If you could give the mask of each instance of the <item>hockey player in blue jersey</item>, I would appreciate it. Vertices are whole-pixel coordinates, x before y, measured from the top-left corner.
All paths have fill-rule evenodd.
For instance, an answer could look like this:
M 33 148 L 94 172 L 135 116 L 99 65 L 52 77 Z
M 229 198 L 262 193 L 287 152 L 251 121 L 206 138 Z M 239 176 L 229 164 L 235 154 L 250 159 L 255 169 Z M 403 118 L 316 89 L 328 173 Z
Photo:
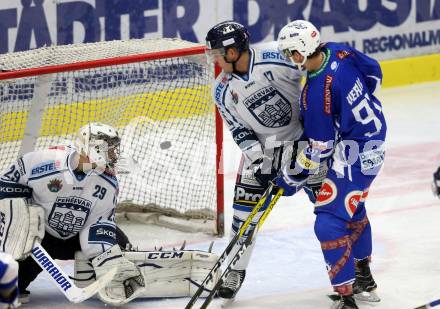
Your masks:
M 18 293 L 17 279 L 18 275 L 18 264 L 11 255 L 0 251 L 0 308 L 13 308 L 12 304 L 13 304 L 17 297 Z
M 329 43 L 321 44 L 320 34 L 312 23 L 298 19 L 286 25 L 280 32 L 278 38 L 278 49 L 301 69 L 307 70 L 307 79 L 300 98 L 301 115 L 308 144 L 297 156 L 290 166 L 283 167 L 283 174 L 276 179 L 276 185 L 284 188 L 287 194 L 292 194 L 302 187 L 309 176 L 316 172 L 321 162 L 325 161 L 329 162 L 329 170 L 318 195 L 315 205 L 315 234 L 320 242 L 331 283 L 337 295 L 333 297 L 334 303 L 332 308 L 358 308 L 353 294 L 370 301 L 380 301 L 375 292 L 376 284 L 370 272 L 369 263 L 372 251 L 371 229 L 366 212 L 365 203 L 369 188 L 382 166 L 384 158 L 384 144 L 386 132 L 386 124 L 381 105 L 375 94 L 380 85 L 382 76 L 379 63 L 345 44 Z
M 268 182 L 275 177 L 284 157 L 292 158 L 288 154 L 293 152 L 294 144 L 302 135 L 303 130 L 299 120 L 299 108 L 298 103 L 302 73 L 278 52 L 276 42 L 265 43 L 256 47 L 249 47 L 249 33 L 243 25 L 228 20 L 216 25 L 208 31 L 206 39 L 208 60 L 217 64 L 222 70 L 213 87 L 213 97 L 217 106 L 235 141 L 242 151 L 242 158 L 235 185 L 235 194 L 233 204 L 234 212 L 231 237 L 235 235 L 268 186 Z M 229 274 L 218 293 L 222 298 L 233 299 L 244 280 L 246 270 L 255 242 L 255 236 L 252 244 Z M 318 192 L 325 173 L 310 180 L 305 188 L 313 200 L 313 191 Z M 260 215 L 256 215 L 253 226 Z

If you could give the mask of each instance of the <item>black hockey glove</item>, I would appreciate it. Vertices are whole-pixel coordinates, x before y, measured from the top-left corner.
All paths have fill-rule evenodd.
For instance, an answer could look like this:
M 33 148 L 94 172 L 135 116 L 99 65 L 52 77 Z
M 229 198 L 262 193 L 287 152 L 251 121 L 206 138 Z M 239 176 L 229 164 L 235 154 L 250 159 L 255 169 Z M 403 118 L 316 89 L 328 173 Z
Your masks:
M 432 188 L 433 192 L 436 197 L 440 198 L 440 166 L 435 173 L 433 175 L 433 179 Z
M 265 187 L 266 189 L 269 185 L 269 182 L 273 180 L 277 175 L 277 171 L 273 166 L 272 158 L 271 158 L 267 156 L 263 156 L 252 163 L 253 167 L 253 173 L 255 178 L 261 186 Z

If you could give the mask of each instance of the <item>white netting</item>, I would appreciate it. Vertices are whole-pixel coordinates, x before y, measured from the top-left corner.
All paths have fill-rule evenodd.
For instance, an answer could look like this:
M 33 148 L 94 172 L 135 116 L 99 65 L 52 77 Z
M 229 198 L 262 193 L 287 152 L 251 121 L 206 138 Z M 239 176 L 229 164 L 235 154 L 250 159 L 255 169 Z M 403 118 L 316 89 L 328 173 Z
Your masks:
M 100 67 L 33 77 L 20 78 L 0 81 L 0 170 L 4 168 L 18 157 L 21 148 L 28 149 L 24 143 L 35 143 L 35 150 L 67 142 L 78 128 L 90 121 L 100 121 L 117 127 L 122 134 L 122 150 L 138 162 L 135 173 L 118 176 L 120 184 L 120 203 L 145 208 L 152 206 L 164 212 L 186 217 L 216 219 L 216 172 L 215 121 L 214 106 L 211 101 L 210 86 L 213 79 L 213 68 L 207 65 L 203 53 L 195 55 Z M 197 46 L 193 43 L 177 40 L 145 40 L 116 41 L 66 46 L 52 46 L 30 51 L 0 55 L 0 71 L 14 71 L 22 69 L 65 64 Z M 38 137 L 31 142 L 25 138 L 30 132 Z M 46 78 L 48 82 L 47 91 L 43 91 Z

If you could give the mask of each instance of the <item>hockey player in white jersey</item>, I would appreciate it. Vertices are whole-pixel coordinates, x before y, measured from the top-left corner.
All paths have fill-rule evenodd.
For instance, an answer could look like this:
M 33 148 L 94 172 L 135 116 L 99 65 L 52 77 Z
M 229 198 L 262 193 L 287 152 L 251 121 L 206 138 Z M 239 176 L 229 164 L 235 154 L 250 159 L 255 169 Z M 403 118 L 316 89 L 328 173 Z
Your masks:
M 249 48 L 249 33 L 243 25 L 230 21 L 219 23 L 210 29 L 206 37 L 208 62 L 214 62 L 221 67 L 222 73 L 217 77 L 213 90 L 213 96 L 216 104 L 235 141 L 241 149 L 243 154 L 235 186 L 235 195 L 233 204 L 234 212 L 231 237 L 235 235 L 266 189 L 269 183 L 277 174 L 283 161 L 291 159 L 292 153 L 296 153 L 297 142 L 302 136 L 303 131 L 299 118 L 299 102 L 301 73 L 278 52 L 276 42 L 261 45 L 257 48 Z M 228 299 L 234 298 L 244 280 L 247 266 L 255 244 L 255 240 L 229 274 L 218 293 L 220 297 Z M 314 199 L 313 191 L 318 192 L 325 172 L 310 180 L 306 190 L 312 200 Z M 258 214 L 254 220 L 253 227 L 258 219 Z
M 119 157 L 120 138 L 116 129 L 102 123 L 89 123 L 80 129 L 75 147 L 60 146 L 25 154 L 0 174 L 0 209 L 5 229 L 1 241 L 2 250 L 11 253 L 19 262 L 18 288 L 22 296 L 29 293 L 26 289 L 41 271 L 40 267 L 33 261 L 29 254 L 36 241 L 40 243 L 54 259 L 74 259 L 75 251 L 81 251 L 90 261 L 98 278 L 114 267 L 118 267 L 118 272 L 111 283 L 99 292 L 100 299 L 107 304 L 116 305 L 124 304 L 137 296 L 138 291 L 144 287 L 144 278 L 137 266 L 122 255 L 121 250 L 117 243 L 117 230 L 114 220 L 115 208 L 118 192 L 118 182 L 114 174 L 114 169 Z M 126 293 L 114 293 L 116 289 Z

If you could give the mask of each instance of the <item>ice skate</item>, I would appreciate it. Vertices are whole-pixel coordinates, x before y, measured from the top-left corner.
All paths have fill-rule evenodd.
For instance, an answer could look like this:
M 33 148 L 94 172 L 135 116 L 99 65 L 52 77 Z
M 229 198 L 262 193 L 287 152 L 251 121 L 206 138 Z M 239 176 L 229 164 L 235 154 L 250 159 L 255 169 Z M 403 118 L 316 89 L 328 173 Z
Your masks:
M 222 298 L 230 300 L 231 299 L 235 298 L 235 297 L 239 290 L 245 278 L 246 271 L 244 270 L 231 270 L 231 271 L 227 276 L 225 280 L 220 288 L 218 292 L 218 296 Z
M 369 262 L 368 258 L 367 258 L 357 261 L 356 266 L 355 281 L 353 285 L 353 290 L 354 296 L 357 300 L 361 301 L 372 302 L 379 302 L 380 300 L 376 292 L 377 286 L 374 280 L 369 267 Z

